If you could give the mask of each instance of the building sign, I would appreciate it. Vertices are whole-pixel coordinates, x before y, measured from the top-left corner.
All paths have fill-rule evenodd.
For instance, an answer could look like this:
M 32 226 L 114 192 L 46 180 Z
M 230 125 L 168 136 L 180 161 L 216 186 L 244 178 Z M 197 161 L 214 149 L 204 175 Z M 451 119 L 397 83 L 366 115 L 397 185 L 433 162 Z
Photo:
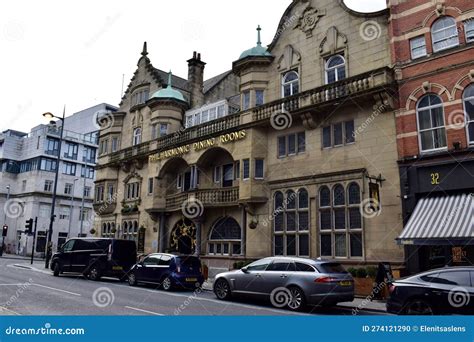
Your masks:
M 462 263 L 465 259 L 467 256 L 467 254 L 465 250 L 461 247 L 453 247 L 452 250 L 452 261 L 455 263 Z
M 371 183 L 373 182 L 369 183 L 369 196 L 371 200 L 371 208 L 374 213 L 380 211 L 380 197 L 379 184 L 377 183 Z
M 234 132 L 221 135 L 216 138 L 212 138 L 200 141 L 195 143 L 182 146 L 168 150 L 149 156 L 149 162 L 157 162 L 166 159 L 174 157 L 182 156 L 188 153 L 192 150 L 196 151 L 196 152 L 219 145 L 220 144 L 222 145 L 241 140 L 246 138 L 246 133 L 245 129 L 240 131 Z

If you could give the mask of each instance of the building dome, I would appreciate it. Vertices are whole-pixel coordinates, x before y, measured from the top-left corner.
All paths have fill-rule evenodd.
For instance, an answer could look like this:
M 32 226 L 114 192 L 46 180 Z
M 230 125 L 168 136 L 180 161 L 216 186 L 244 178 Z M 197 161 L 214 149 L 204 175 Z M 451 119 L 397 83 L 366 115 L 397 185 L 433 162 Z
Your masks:
M 262 46 L 260 34 L 261 29 L 259 25 L 257 29 L 258 34 L 258 38 L 257 45 L 254 47 L 245 51 L 240 55 L 239 59 L 242 59 L 246 57 L 253 56 L 273 56 L 268 52 L 266 48 Z
M 153 94 L 151 98 L 168 99 L 173 99 L 181 101 L 186 102 L 181 92 L 172 88 L 172 75 L 171 71 L 170 71 L 168 79 L 168 84 L 166 88 L 161 89 Z

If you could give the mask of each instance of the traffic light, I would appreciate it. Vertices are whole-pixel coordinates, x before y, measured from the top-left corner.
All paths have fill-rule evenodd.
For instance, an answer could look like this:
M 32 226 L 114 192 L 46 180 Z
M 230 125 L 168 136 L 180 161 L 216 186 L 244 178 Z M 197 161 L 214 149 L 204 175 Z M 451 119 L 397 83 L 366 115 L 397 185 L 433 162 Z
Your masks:
M 32 232 L 33 228 L 33 220 L 31 217 L 30 219 L 26 221 L 25 229 L 25 233 L 28 233 L 26 234 L 31 235 L 33 231 Z
M 3 226 L 2 237 L 6 237 L 7 235 L 8 230 L 8 226 L 6 224 L 4 225 Z

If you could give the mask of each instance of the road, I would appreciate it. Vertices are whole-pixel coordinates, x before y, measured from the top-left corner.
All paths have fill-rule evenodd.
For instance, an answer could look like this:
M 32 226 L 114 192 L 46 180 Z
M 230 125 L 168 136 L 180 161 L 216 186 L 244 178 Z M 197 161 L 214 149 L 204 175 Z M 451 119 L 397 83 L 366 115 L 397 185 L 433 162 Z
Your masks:
M 98 282 L 93 282 L 76 275 L 63 275 L 59 277 L 53 277 L 50 271 L 41 268 L 41 263 L 35 263 L 35 269 L 30 269 L 25 260 L 0 259 L 0 315 L 122 315 L 126 316 L 133 315 L 207 315 L 211 316 L 234 315 L 266 315 L 352 315 L 351 308 L 338 307 L 326 309 L 320 308 L 309 308 L 305 311 L 296 313 L 287 310 L 274 308 L 268 303 L 242 300 L 224 301 L 217 300 L 211 291 L 187 291 L 167 292 L 144 286 L 132 287 L 113 279 L 104 279 Z M 359 315 L 375 314 L 360 309 Z

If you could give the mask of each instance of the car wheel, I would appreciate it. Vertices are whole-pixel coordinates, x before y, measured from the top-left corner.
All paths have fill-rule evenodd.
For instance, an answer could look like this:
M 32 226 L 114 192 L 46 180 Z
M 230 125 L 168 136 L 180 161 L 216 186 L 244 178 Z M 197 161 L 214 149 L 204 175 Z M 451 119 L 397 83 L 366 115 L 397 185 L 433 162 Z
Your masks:
M 93 281 L 99 281 L 101 277 L 101 272 L 100 268 L 96 265 L 94 265 L 90 267 L 88 274 L 88 278 Z
M 61 271 L 59 263 L 55 263 L 53 269 L 53 275 L 57 277 L 60 275 Z
M 406 306 L 404 312 L 404 314 L 409 315 L 433 315 L 434 311 L 431 305 L 427 302 L 423 300 L 419 299 L 414 299 L 416 300 L 411 300 Z
M 137 284 L 136 276 L 132 271 L 128 276 L 128 282 L 130 286 L 136 286 Z
M 294 311 L 299 311 L 305 308 L 306 305 L 305 300 L 305 295 L 303 291 L 298 287 L 290 287 L 289 290 L 291 295 L 288 301 L 287 307 L 291 310 Z
M 163 290 L 168 291 L 170 291 L 172 289 L 172 285 L 171 280 L 169 277 L 166 277 L 163 281 L 161 285 Z
M 217 280 L 214 286 L 214 292 L 217 298 L 221 300 L 226 300 L 230 298 L 231 297 L 231 293 L 229 284 L 226 280 L 221 278 Z

